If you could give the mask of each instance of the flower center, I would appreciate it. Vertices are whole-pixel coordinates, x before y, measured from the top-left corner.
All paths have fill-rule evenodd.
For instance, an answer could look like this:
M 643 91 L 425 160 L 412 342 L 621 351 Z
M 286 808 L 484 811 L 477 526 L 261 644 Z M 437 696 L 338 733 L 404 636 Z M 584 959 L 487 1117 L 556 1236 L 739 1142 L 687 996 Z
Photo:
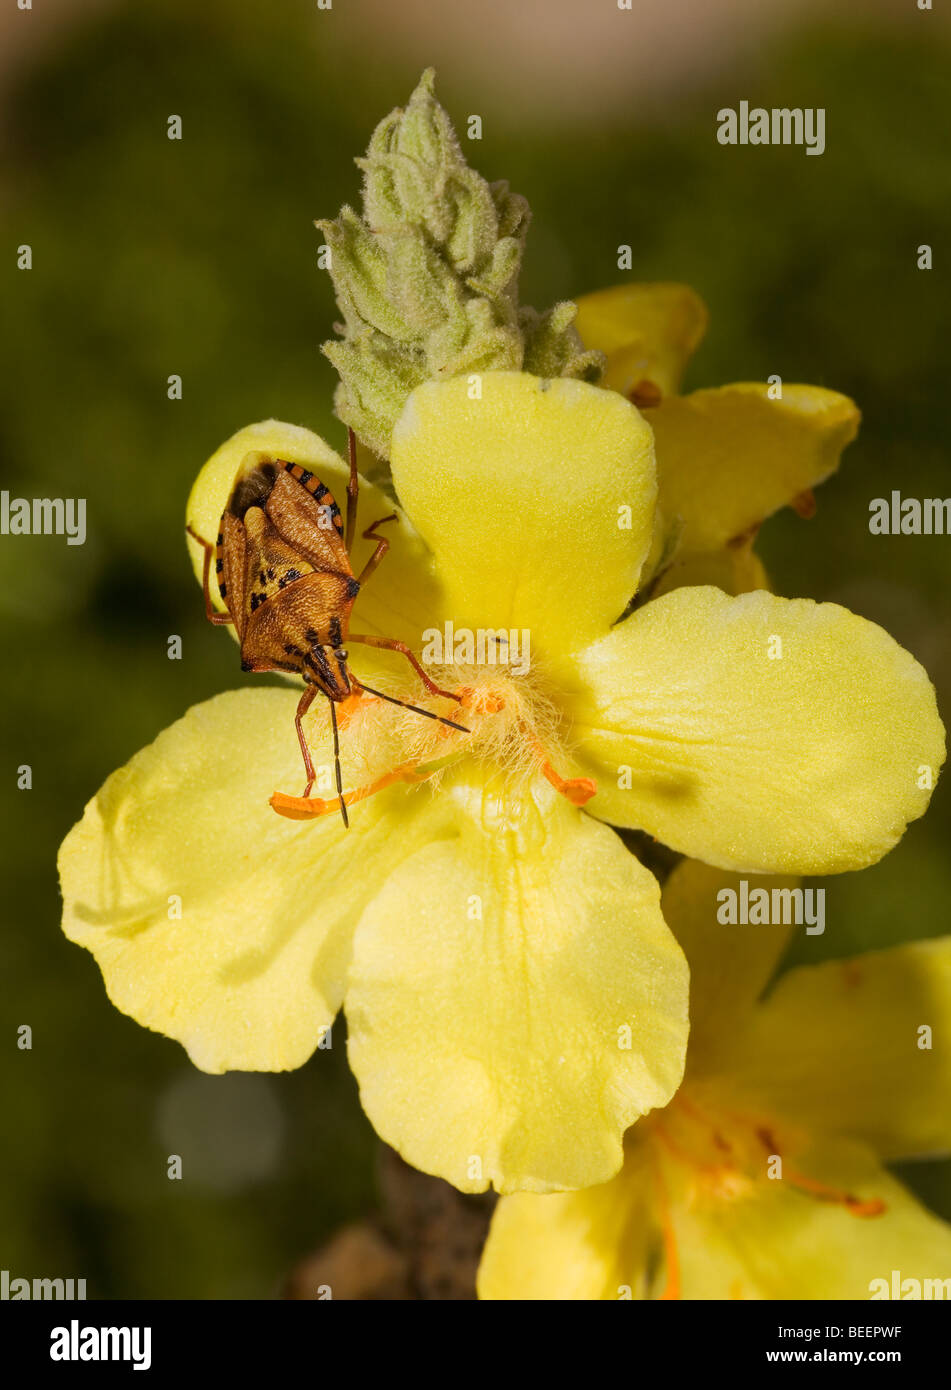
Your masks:
M 482 666 L 451 662 L 428 668 L 434 683 L 458 696 L 457 702 L 432 694 L 418 684 L 392 689 L 395 704 L 367 692 L 356 693 L 336 707 L 342 754 L 350 751 L 349 763 L 359 771 L 359 784 L 343 794 L 346 805 L 351 805 L 398 781 L 437 783 L 450 768 L 472 759 L 501 773 L 515 795 L 540 774 L 575 806 L 582 806 L 597 792 L 596 784 L 589 778 L 572 778 L 562 775 L 568 759 L 563 716 L 538 670 L 516 672 L 506 665 Z M 309 819 L 339 810 L 337 797 L 293 797 L 276 791 L 270 803 L 278 813 L 295 819 Z M 464 733 L 436 720 L 432 715 L 448 717 L 466 727 Z
M 666 1285 L 660 1297 L 666 1300 L 680 1298 L 680 1272 L 675 1231 L 671 1213 L 671 1196 L 662 1171 L 661 1157 L 668 1159 L 689 1205 L 732 1202 L 764 1195 L 763 1182 L 782 1181 L 808 1199 L 839 1205 L 857 1219 L 883 1215 L 887 1205 L 879 1198 L 863 1198 L 803 1173 L 796 1164 L 796 1154 L 803 1148 L 804 1135 L 757 1116 L 736 1113 L 698 1099 L 685 1086 L 668 1107 L 644 1120 L 652 1144 L 652 1156 L 666 1268 Z

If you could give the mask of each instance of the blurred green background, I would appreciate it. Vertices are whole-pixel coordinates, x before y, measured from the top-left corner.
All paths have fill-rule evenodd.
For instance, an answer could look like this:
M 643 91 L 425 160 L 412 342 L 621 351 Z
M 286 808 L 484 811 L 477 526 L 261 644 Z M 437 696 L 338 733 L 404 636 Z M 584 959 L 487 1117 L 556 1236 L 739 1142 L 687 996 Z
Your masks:
M 89 540 L 0 538 L 0 618 L 4 648 L 3 867 L 5 894 L 0 1015 L 3 1136 L 0 1160 L 0 1266 L 23 1276 L 86 1276 L 91 1297 L 258 1297 L 276 1293 L 291 1266 L 340 1225 L 373 1209 L 375 1140 L 359 1109 L 342 1042 L 293 1075 L 209 1078 L 193 1071 L 178 1044 L 146 1032 L 108 1005 L 94 960 L 59 935 L 56 847 L 108 773 L 196 702 L 243 683 L 232 643 L 205 625 L 181 530 L 186 493 L 202 460 L 238 426 L 273 415 L 310 426 L 340 446 L 343 432 L 330 413 L 333 373 L 318 351 L 335 317 L 329 281 L 317 267 L 314 218 L 332 216 L 358 193 L 354 165 L 377 119 L 405 98 L 437 48 L 440 95 L 462 130 L 471 111 L 485 114 L 484 140 L 466 146 L 472 164 L 530 197 L 535 216 L 523 278 L 523 300 L 539 305 L 618 281 L 616 247 L 632 244 L 636 279 L 685 279 L 709 302 L 712 327 L 690 370 L 687 387 L 780 375 L 849 392 L 865 412 L 862 431 L 808 523 L 787 512 L 766 526 L 759 546 L 779 593 L 837 600 L 887 627 L 933 674 L 947 723 L 951 668 L 947 598 L 949 538 L 869 536 L 868 501 L 896 487 L 917 498 L 951 493 L 947 460 L 951 149 L 946 136 L 948 47 L 936 26 L 891 23 L 887 10 L 841 27 L 804 20 L 737 54 L 642 93 L 636 68 L 606 96 L 585 53 L 584 4 L 562 25 L 562 63 L 548 70 L 558 33 L 544 32 L 544 57 L 475 62 L 452 32 L 452 6 L 430 15 L 435 43 L 406 30 L 390 43 L 396 7 L 364 2 L 356 16 L 300 0 L 277 7 L 142 0 L 92 7 L 3 71 L 0 183 L 3 192 L 4 368 L 0 382 L 0 484 L 14 495 L 87 497 Z M 947 930 L 951 793 L 944 783 L 926 817 L 876 869 L 827 881 L 827 935 L 798 942 L 794 958 L 807 961 Z M 715 140 L 715 112 L 740 101 L 827 108 L 827 150 L 723 148 Z M 903 1176 L 951 1219 L 951 1164 L 907 1165 Z M 167 1181 L 166 1155 L 188 1152 L 186 1182 Z M 936 269 L 916 269 L 916 247 L 935 247 Z M 31 244 L 34 269 L 18 272 L 14 248 Z M 33 766 L 33 790 L 16 790 L 16 767 Z M 16 1049 L 16 1027 L 31 1024 L 33 1051 Z M 168 374 L 183 376 L 183 400 L 167 400 Z M 184 659 L 166 659 L 168 635 L 182 635 Z M 183 140 L 165 138 L 171 113 L 183 117 Z M 525 90 L 510 74 L 524 60 Z

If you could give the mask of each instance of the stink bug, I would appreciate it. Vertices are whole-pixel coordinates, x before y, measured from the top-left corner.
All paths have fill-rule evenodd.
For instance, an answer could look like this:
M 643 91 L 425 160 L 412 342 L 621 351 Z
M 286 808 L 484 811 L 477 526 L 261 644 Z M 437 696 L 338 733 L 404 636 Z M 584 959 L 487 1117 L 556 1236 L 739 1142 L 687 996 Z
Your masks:
M 316 775 L 301 723 L 319 690 L 330 700 L 337 794 L 344 824 L 349 824 L 341 777 L 336 704 L 364 691 L 466 733 L 464 726 L 376 690 L 357 679 L 349 668 L 345 642 L 395 650 L 406 657 L 430 693 L 459 701 L 461 696 L 437 687 L 407 645 L 399 640 L 349 633 L 350 614 L 361 588 L 379 565 L 390 545 L 376 528 L 397 518 L 394 513 L 375 522 L 362 535 L 377 545 L 358 578 L 349 563 L 356 525 L 359 486 L 353 430 L 349 432 L 349 474 L 345 538 L 340 511 L 329 489 L 302 465 L 278 459 L 259 459 L 240 469 L 221 519 L 216 547 L 187 526 L 188 533 L 204 548 L 203 587 L 206 617 L 214 624 L 234 624 L 240 646 L 243 670 L 258 672 L 274 670 L 297 673 L 307 682 L 296 711 L 295 723 L 307 777 L 303 798 L 309 797 Z M 219 592 L 229 612 L 215 612 L 210 595 L 210 567 L 214 557 Z

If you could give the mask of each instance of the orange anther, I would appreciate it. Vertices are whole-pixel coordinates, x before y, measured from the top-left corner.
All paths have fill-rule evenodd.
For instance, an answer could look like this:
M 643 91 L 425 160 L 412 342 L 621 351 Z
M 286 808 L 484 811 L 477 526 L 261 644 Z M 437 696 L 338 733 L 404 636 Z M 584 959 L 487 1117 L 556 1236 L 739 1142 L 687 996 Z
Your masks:
M 807 489 L 793 498 L 790 504 L 797 514 L 804 519 L 810 519 L 816 514 L 817 504 L 814 493 L 811 489 Z
M 580 807 L 586 804 L 597 792 L 597 783 L 589 778 L 564 779 L 557 773 L 548 760 L 544 748 L 537 737 L 523 724 L 529 744 L 542 760 L 540 771 L 553 787 L 573 804 Z
M 493 713 L 498 713 L 505 708 L 505 701 L 498 693 L 488 692 L 478 695 L 473 687 L 464 686 L 457 689 L 456 693 L 462 706 L 478 714 Z
M 660 387 L 649 379 L 644 378 L 632 387 L 628 394 L 629 401 L 640 409 L 656 407 L 661 403 L 662 395 Z
M 542 769 L 543 774 L 550 783 L 574 805 L 579 807 L 584 805 L 597 793 L 597 783 L 592 779 L 587 778 L 563 779 L 546 762 Z

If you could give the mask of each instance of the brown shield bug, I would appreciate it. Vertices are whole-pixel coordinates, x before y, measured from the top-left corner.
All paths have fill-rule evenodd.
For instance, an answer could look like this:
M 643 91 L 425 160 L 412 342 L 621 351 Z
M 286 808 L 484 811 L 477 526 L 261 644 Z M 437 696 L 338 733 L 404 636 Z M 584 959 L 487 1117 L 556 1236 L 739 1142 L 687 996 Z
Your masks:
M 461 696 L 437 687 L 406 644 L 394 639 L 349 633 L 350 613 L 362 587 L 377 568 L 389 548 L 389 541 L 376 533 L 378 527 L 397 518 L 395 513 L 374 522 L 362 535 L 377 545 L 358 578 L 352 572 L 350 557 L 356 526 L 359 485 L 354 434 L 349 430 L 349 473 L 345 536 L 340 511 L 329 489 L 302 465 L 279 459 L 257 458 L 239 471 L 221 519 L 216 547 L 187 526 L 188 533 L 204 548 L 203 587 L 206 616 L 214 624 L 235 624 L 244 671 L 280 671 L 298 673 L 306 683 L 294 719 L 308 781 L 302 799 L 308 798 L 316 776 L 301 720 L 319 691 L 330 700 L 337 794 L 344 825 L 349 823 L 341 776 L 336 704 L 364 691 L 466 733 L 470 730 L 448 719 L 380 692 L 358 680 L 348 666 L 347 642 L 397 651 L 405 656 L 431 694 L 459 701 Z M 212 558 L 226 614 L 214 611 L 209 587 Z M 295 799 L 276 793 L 277 808 L 293 816 Z

